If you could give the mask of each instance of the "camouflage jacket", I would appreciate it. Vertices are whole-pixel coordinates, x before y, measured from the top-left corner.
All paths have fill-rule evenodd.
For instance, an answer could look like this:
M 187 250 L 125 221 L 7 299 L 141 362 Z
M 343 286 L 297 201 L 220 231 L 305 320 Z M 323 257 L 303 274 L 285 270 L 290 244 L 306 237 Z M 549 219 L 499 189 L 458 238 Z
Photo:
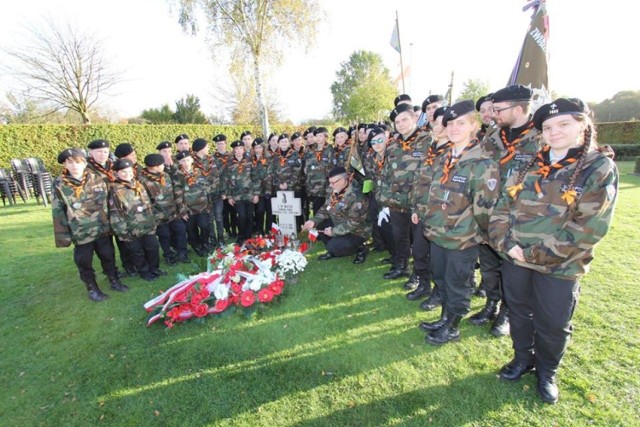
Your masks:
M 390 144 L 387 148 L 385 161 L 382 173 L 382 179 L 379 202 L 382 207 L 387 207 L 408 212 L 411 210 L 410 197 L 413 188 L 414 178 L 420 165 L 424 162 L 426 153 L 429 145 L 432 141 L 431 133 L 417 130 L 406 140 L 401 137 L 390 142 Z
M 92 242 L 103 236 L 110 234 L 111 230 L 109 222 L 108 209 L 108 188 L 104 179 L 87 169 L 80 182 L 69 176 L 62 175 L 56 178 L 53 184 L 52 214 L 55 243 L 56 247 L 67 247 L 72 244 L 84 244 Z
M 280 191 L 280 184 L 286 183 L 289 191 L 299 191 L 302 189 L 304 181 L 302 171 L 302 161 L 299 156 L 298 152 L 290 148 L 284 156 L 279 152 L 278 156 L 273 158 L 272 163 L 273 187 L 274 192 Z
M 372 192 L 376 200 L 380 200 L 381 194 L 383 175 L 382 175 L 384 167 L 385 158 L 380 156 L 371 148 L 364 153 L 363 162 L 366 174 L 366 179 L 371 180 L 373 184 L 373 188 Z
M 340 166 L 345 167 L 345 169 L 349 167 L 349 158 L 351 147 L 350 140 L 347 140 L 341 149 L 336 146 L 333 147 L 334 153 L 334 160 L 333 164 L 336 166 Z
M 179 168 L 173 180 L 174 190 L 178 198 L 182 199 L 189 215 L 202 213 L 211 211 L 211 207 L 209 195 L 209 183 L 207 177 L 205 177 L 200 169 L 193 167 L 191 173 L 187 174 L 182 168 Z
M 502 256 L 521 266 L 556 276 L 575 279 L 585 274 L 593 257 L 593 248 L 607 233 L 612 220 L 618 187 L 618 172 L 614 161 L 602 152 L 594 150 L 588 153 L 574 186 L 577 196 L 570 206 L 562 197 L 579 161 L 555 171 L 540 181 L 536 166 L 528 171 L 523 182 L 523 188 L 514 199 L 507 194 L 506 188 L 516 183 L 516 175 L 510 178 L 492 215 L 489 235 L 493 246 Z M 512 260 L 505 254 L 518 244 L 523 250 L 526 263 Z M 533 185 L 540 182 L 541 196 L 537 194 Z
M 254 175 L 254 179 L 258 181 L 258 189 L 259 195 L 273 194 L 271 171 L 272 163 L 268 159 L 264 157 L 257 159 L 254 154 L 251 160 L 252 167 Z
M 111 227 L 116 235 L 123 241 L 131 241 L 156 231 L 156 221 L 150 199 L 142 184 L 134 179 L 130 182 L 126 182 L 117 180 L 113 183 L 109 184 L 109 215 Z
M 194 162 L 192 166 L 200 169 L 202 173 L 208 179 L 210 194 L 216 199 L 221 194 L 221 170 L 223 169 L 218 168 L 218 164 L 215 160 L 214 156 L 210 155 L 204 158 L 201 158 L 194 154 L 193 155 Z
M 426 189 L 428 194 L 424 210 L 424 234 L 431 241 L 444 248 L 462 250 L 488 241 L 486 235 L 490 217 L 500 191 L 498 166 L 495 161 L 487 156 L 475 139 L 475 146 L 462 152 L 460 157 L 449 170 L 447 182 L 441 183 L 446 171 L 446 165 L 452 153 L 452 145 L 441 157 L 439 161 L 433 163 L 430 186 Z
M 371 236 L 371 225 L 368 214 L 368 201 L 358 188 L 350 184 L 339 194 L 334 193 L 328 198 L 323 206 L 318 212 L 313 219 L 316 226 L 326 219 L 330 219 L 333 224 L 332 230 L 334 236 L 342 236 L 351 233 L 357 236 L 367 239 Z
M 334 164 L 334 152 L 332 146 L 326 145 L 322 151 L 308 150 L 306 154 L 304 171 L 305 181 L 305 186 L 307 194 L 312 197 L 326 197 L 328 193 L 328 175 Z
M 424 222 L 428 210 L 429 198 L 429 191 L 424 191 L 431 187 L 433 170 L 438 168 L 442 168 L 441 162 L 443 162 L 445 158 L 444 154 L 450 149 L 451 143 L 447 141 L 438 145 L 438 141 L 434 140 L 429 146 L 425 160 L 421 163 L 417 173 L 415 174 L 413 187 L 410 196 L 410 200 L 411 212 L 417 214 L 421 222 Z
M 152 204 L 155 217 L 158 224 L 163 224 L 174 220 L 187 214 L 187 207 L 184 205 L 183 194 L 174 192 L 173 178 L 165 172 L 158 174 L 152 173 L 144 169 L 140 177 L 140 182 L 146 190 Z
M 232 156 L 228 153 L 222 154 L 216 151 L 213 155 L 213 158 L 216 164 L 218 171 L 220 179 L 219 188 L 220 194 L 224 194 L 226 190 L 225 190 L 224 186 L 225 184 L 223 176 L 224 171 L 226 167 L 227 163 Z
M 223 174 L 225 192 L 226 197 L 239 201 L 252 201 L 253 195 L 260 195 L 260 189 L 261 179 L 256 175 L 257 170 L 253 168 L 252 162 L 247 157 L 243 157 L 240 161 L 234 158 L 229 159 L 227 163 L 226 168 Z
M 540 140 L 538 131 L 533 126 L 530 120 L 524 128 L 514 140 L 521 138 L 513 147 L 513 152 L 510 153 L 504 142 L 509 131 L 508 129 L 501 128 L 497 129 L 492 132 L 487 134 L 481 144 L 484 150 L 488 152 L 493 159 L 498 163 L 500 170 L 501 183 L 503 185 L 511 175 L 517 175 L 522 168 L 528 166 L 531 162 L 540 148 Z M 521 135 L 526 132 L 524 136 Z

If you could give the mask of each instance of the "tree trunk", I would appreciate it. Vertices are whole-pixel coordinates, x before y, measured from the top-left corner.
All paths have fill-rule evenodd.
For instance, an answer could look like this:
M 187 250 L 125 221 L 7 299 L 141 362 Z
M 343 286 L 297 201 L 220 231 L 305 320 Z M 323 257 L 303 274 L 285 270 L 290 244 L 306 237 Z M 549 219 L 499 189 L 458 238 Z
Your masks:
M 270 134 L 268 113 L 266 103 L 264 97 L 262 84 L 261 71 L 259 61 L 259 57 L 254 54 L 254 74 L 256 89 L 257 98 L 257 102 L 263 130 L 263 135 L 265 138 Z
M 91 124 L 91 120 L 87 112 L 85 111 L 81 111 L 78 113 L 80 113 L 82 120 L 83 124 L 86 125 L 87 125 Z

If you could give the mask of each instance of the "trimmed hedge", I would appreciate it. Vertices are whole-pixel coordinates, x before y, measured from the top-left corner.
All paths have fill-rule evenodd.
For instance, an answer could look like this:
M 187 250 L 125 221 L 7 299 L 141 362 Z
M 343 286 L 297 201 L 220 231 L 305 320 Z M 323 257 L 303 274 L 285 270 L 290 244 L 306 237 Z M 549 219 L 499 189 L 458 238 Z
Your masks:
M 242 131 L 249 130 L 255 135 L 260 135 L 263 131 L 257 127 L 245 126 L 183 125 L 122 125 L 99 124 L 90 126 L 78 125 L 0 125 L 0 167 L 10 168 L 10 160 L 16 158 L 38 157 L 43 160 L 46 168 L 56 174 L 60 172 L 61 168 L 57 163 L 57 156 L 59 152 L 68 147 L 76 147 L 85 148 L 90 141 L 96 139 L 105 139 L 110 142 L 112 151 L 119 143 L 128 142 L 134 146 L 140 160 L 147 154 L 155 152 L 155 148 L 159 142 L 166 140 L 172 143 L 177 135 L 184 133 L 188 134 L 192 141 L 199 136 L 211 141 L 214 135 L 221 133 L 226 135 L 229 143 L 238 138 Z M 271 132 L 293 132 L 302 130 L 297 128 L 274 127 Z
M 637 157 L 636 159 L 634 173 L 639 174 L 640 174 L 640 157 Z
M 640 144 L 640 121 L 634 121 L 630 122 L 619 122 L 601 123 L 596 125 L 598 143 L 602 145 L 606 144 L 611 145 L 634 144 Z
M 615 156 L 615 160 L 633 160 L 640 155 L 640 144 L 613 144 L 609 146 L 614 150 Z M 598 145 L 604 145 L 599 142 Z

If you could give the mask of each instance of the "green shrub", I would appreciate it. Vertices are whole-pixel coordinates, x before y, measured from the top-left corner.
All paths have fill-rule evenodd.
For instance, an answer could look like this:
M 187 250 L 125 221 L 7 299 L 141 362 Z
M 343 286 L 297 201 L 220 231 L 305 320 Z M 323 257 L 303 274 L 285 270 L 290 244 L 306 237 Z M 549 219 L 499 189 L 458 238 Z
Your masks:
M 616 145 L 627 144 L 636 144 L 640 143 L 640 121 L 634 121 L 630 122 L 617 122 L 597 124 L 596 127 L 598 135 L 598 140 L 600 144 Z
M 633 160 L 640 155 L 640 144 L 613 144 L 615 145 L 610 145 L 613 150 L 615 154 L 615 160 Z
M 639 174 L 640 174 L 640 157 L 636 157 L 634 173 Z

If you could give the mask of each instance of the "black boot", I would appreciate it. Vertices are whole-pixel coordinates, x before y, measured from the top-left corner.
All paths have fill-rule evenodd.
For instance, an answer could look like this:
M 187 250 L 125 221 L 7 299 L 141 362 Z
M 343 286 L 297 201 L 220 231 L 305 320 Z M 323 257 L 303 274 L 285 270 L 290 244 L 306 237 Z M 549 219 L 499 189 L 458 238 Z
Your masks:
M 406 290 L 415 290 L 419 283 L 419 278 L 418 274 L 415 269 L 414 269 L 411 274 L 411 275 L 408 280 L 404 283 L 403 288 Z
M 406 277 L 410 276 L 407 260 L 403 260 L 395 264 L 391 270 L 383 275 L 383 278 L 388 279 L 396 279 L 402 277 Z
M 442 305 L 443 302 L 440 291 L 437 286 L 434 285 L 433 289 L 428 299 L 427 299 L 420 304 L 420 308 L 426 311 L 430 311 Z
M 557 403 L 559 396 L 558 388 L 556 382 L 555 375 L 553 374 L 538 372 L 537 390 L 542 400 L 546 403 L 553 404 Z
M 493 324 L 490 331 L 493 336 L 499 337 L 506 336 L 510 334 L 509 313 L 508 309 L 504 303 L 502 303 L 498 315 Z
M 459 329 L 458 327 L 462 316 L 460 316 L 449 314 L 447 320 L 440 329 L 437 330 L 430 333 L 426 336 L 426 342 L 435 345 L 442 345 L 447 343 L 451 341 L 455 341 L 459 339 L 460 335 Z
M 477 297 L 484 298 L 486 298 L 486 292 L 484 288 L 484 283 L 485 282 L 481 281 L 480 285 L 474 290 L 473 295 Z
M 326 260 L 334 258 L 335 256 L 334 254 L 328 251 L 327 252 L 323 254 L 318 257 L 318 260 Z
M 448 318 L 448 314 L 444 305 L 443 304 L 441 311 L 441 315 L 439 319 L 433 322 L 421 322 L 419 326 L 421 330 L 428 332 L 435 331 L 439 329 L 444 325 Z
M 357 250 L 355 258 L 353 261 L 353 264 L 360 264 L 364 263 L 366 259 L 369 252 L 369 250 L 365 245 L 361 245 Z
M 98 302 L 106 300 L 109 297 L 101 291 L 96 282 L 95 279 L 91 279 L 84 282 L 86 287 L 88 291 L 88 295 L 89 299 L 95 302 Z
M 417 271 L 418 281 L 418 287 L 413 291 L 405 295 L 408 299 L 412 301 L 425 297 L 429 295 L 431 291 L 431 277 L 427 272 L 423 271 Z
M 110 283 L 112 289 L 116 291 L 123 292 L 129 290 L 129 287 L 121 282 L 120 283 L 120 279 L 116 276 L 114 277 L 109 277 L 108 279 Z
M 490 321 L 495 320 L 498 313 L 498 301 L 494 300 L 488 299 L 483 309 L 471 316 L 469 320 L 473 324 L 477 326 L 486 324 Z

